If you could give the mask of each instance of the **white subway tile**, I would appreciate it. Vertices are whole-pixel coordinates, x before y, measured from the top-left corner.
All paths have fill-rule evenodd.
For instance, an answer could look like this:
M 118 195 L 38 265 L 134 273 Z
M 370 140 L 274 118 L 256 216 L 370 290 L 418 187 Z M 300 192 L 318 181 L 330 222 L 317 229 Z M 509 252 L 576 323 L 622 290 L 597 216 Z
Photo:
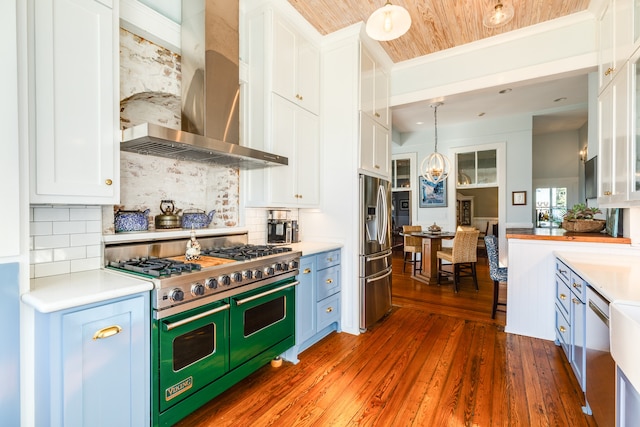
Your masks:
M 53 231 L 53 223 L 48 221 L 42 222 L 30 222 L 30 235 L 33 236 L 49 235 L 53 234 L 52 229 Z
M 96 245 L 101 243 L 102 235 L 99 233 L 87 233 L 85 234 L 75 234 L 70 236 L 70 246 L 79 246 Z
M 61 274 L 66 274 L 71 272 L 70 267 L 70 261 L 60 261 L 62 262 L 57 262 L 37 264 L 34 265 L 34 278 L 56 275 Z
M 102 256 L 103 249 L 103 245 L 90 245 L 86 246 L 86 256 L 87 258 L 100 257 Z
M 76 260 L 72 260 L 70 267 L 71 272 L 76 272 L 81 271 L 92 270 L 101 268 L 101 257 L 95 258 L 88 258 Z
M 89 233 L 102 233 L 102 220 L 94 221 L 89 220 L 85 222 L 86 226 L 86 232 Z
M 102 217 L 102 210 L 100 206 L 89 206 L 85 208 L 74 208 L 70 209 L 70 220 L 72 221 L 76 220 L 91 221 L 100 221 Z
M 30 263 L 33 264 L 52 262 L 53 260 L 53 249 L 44 249 L 42 250 L 35 250 L 30 252 Z
M 56 261 L 74 260 L 86 258 L 87 254 L 86 247 L 84 246 L 80 246 L 78 247 L 74 247 L 54 249 L 53 252 L 53 260 Z
M 33 210 L 34 210 L 33 219 L 35 221 L 69 221 L 69 208 L 55 207 L 47 207 L 43 206 L 41 207 L 34 207 Z
M 35 266 L 34 264 L 30 264 L 29 269 L 29 278 L 31 279 L 35 278 Z
M 34 236 L 34 249 L 49 249 L 67 247 L 69 246 L 69 235 L 52 235 L 50 236 Z
M 53 222 L 53 234 L 77 234 L 86 233 L 86 225 L 85 221 L 60 221 L 58 222 Z

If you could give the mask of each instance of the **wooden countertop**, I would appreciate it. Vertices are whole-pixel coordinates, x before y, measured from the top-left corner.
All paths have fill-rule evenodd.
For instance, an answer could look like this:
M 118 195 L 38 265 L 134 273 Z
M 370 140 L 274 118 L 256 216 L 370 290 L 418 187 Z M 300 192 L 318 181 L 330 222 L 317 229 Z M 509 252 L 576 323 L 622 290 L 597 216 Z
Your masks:
M 631 238 L 619 237 L 615 238 L 603 233 L 584 233 L 570 232 L 563 229 L 555 228 L 511 228 L 506 230 L 506 235 L 507 239 L 541 240 L 562 241 L 569 241 L 595 243 L 626 244 L 631 244 Z

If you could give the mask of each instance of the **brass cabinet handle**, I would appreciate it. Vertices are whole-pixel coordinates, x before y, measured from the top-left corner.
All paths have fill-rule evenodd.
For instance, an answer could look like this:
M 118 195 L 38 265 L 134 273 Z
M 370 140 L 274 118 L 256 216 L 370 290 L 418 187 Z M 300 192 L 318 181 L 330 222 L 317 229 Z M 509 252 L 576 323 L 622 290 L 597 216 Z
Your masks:
M 605 76 L 609 76 L 610 74 L 614 72 L 614 68 L 609 67 L 605 72 Z
M 326 313 L 331 313 L 333 311 L 333 307 L 329 307 L 326 309 Z
M 326 280 L 326 283 L 329 284 L 333 283 L 333 279 L 330 278 Z
M 560 326 L 559 329 L 561 333 L 564 333 L 566 330 L 567 329 L 563 326 Z
M 380 166 L 379 165 L 375 165 L 374 168 L 379 169 L 380 169 Z
M 572 298 L 572 301 L 573 303 L 578 305 L 581 304 L 581 301 L 576 298 Z
M 374 116 L 378 118 L 382 116 L 380 114 L 376 112 L 375 114 L 376 115 Z
M 581 288 L 582 286 L 583 285 L 575 282 L 571 285 L 575 288 Z
M 611 191 L 604 191 L 604 195 L 606 196 L 610 196 L 612 194 Z
M 305 270 L 304 268 L 303 274 L 307 274 L 311 273 L 311 269 L 310 268 L 306 268 Z
M 93 340 L 104 339 L 116 335 L 122 331 L 122 327 L 121 327 L 117 325 L 111 325 L 113 326 L 106 327 L 99 330 L 95 332 L 93 336 Z
M 300 94 L 296 94 L 295 97 L 300 100 L 303 100 L 303 98 Z
M 564 294 L 560 294 L 560 298 L 561 300 L 565 300 L 566 299 L 566 295 Z
M 111 183 L 113 183 L 111 179 L 106 179 L 105 182 L 106 185 L 109 186 L 113 184 Z

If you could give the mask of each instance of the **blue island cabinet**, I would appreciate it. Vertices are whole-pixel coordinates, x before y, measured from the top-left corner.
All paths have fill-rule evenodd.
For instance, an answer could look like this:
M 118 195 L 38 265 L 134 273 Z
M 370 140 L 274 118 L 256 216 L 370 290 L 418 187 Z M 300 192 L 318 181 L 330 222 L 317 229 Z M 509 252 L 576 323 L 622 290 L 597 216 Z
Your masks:
M 295 363 L 299 362 L 298 355 L 333 331 L 341 332 L 340 321 L 341 286 L 340 282 L 341 270 L 340 261 L 341 250 L 338 249 L 301 257 L 298 279 L 300 283 L 296 288 L 296 344 L 283 355 L 285 359 Z
M 36 313 L 36 426 L 93 426 L 126 426 L 137 427 L 150 425 L 150 330 L 149 293 L 135 295 L 51 313 Z

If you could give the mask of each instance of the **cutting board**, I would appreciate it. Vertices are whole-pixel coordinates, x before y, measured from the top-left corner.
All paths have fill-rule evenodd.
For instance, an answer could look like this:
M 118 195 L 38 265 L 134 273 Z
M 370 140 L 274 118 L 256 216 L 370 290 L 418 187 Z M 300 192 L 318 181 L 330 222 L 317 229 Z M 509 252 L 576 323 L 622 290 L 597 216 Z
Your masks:
M 205 256 L 201 256 L 199 259 L 191 261 L 187 261 L 185 256 L 179 256 L 177 257 L 170 257 L 169 259 L 185 263 L 193 263 L 201 265 L 202 268 L 207 268 L 229 263 L 235 262 L 234 260 Z

